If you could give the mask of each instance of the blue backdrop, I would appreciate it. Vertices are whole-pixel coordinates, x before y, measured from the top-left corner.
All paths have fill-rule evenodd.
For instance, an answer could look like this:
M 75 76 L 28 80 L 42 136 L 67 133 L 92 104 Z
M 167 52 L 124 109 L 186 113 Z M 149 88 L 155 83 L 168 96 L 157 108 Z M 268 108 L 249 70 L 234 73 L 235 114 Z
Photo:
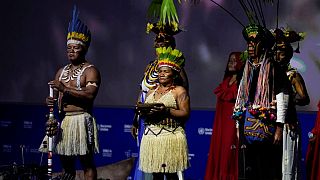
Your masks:
M 47 165 L 47 155 L 38 152 L 38 148 L 45 133 L 44 125 L 46 121 L 46 115 L 48 110 L 45 106 L 37 105 L 13 104 L 0 104 L 0 166 L 16 164 L 20 165 L 24 164 L 29 165 Z M 132 157 L 137 157 L 138 153 L 136 142 L 132 137 L 130 132 L 132 119 L 134 113 L 132 108 L 96 107 L 94 110 L 94 114 L 97 120 L 99 130 L 100 146 L 100 153 L 95 156 L 97 166 L 105 165 Z M 187 124 L 186 129 L 189 147 L 189 155 L 191 166 L 185 173 L 185 179 L 190 180 L 198 180 L 203 179 L 209 147 L 210 139 L 212 132 L 212 125 L 215 112 L 212 110 L 193 110 Z M 307 132 L 312 129 L 316 116 L 316 112 L 299 112 L 299 118 L 301 122 L 302 130 L 302 148 L 303 154 L 301 162 L 304 166 L 304 161 L 307 144 Z M 54 168 L 54 173 L 61 170 L 58 158 L 55 155 L 53 160 Z M 132 170 L 131 176 L 134 174 Z M 132 177 L 127 178 L 132 180 Z

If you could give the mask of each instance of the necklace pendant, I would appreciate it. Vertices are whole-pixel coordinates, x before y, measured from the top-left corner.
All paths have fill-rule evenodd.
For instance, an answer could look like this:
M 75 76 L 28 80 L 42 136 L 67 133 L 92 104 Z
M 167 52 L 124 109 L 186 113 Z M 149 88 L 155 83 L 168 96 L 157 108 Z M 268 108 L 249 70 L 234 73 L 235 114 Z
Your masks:
M 69 77 L 68 79 L 64 81 L 67 83 L 70 81 L 70 78 Z

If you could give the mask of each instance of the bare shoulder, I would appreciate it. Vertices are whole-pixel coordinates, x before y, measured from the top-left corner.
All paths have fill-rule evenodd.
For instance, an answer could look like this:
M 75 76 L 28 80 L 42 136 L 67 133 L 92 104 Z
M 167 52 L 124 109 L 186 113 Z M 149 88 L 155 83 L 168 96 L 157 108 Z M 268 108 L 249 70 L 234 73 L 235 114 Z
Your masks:
M 62 68 L 59 68 L 56 74 L 61 74 L 64 68 L 65 67 L 60 67 Z
M 187 90 L 182 86 L 176 86 L 174 90 L 173 89 L 173 93 L 178 103 L 181 104 L 179 103 L 189 102 L 190 97 L 189 96 Z
M 55 76 L 55 79 L 58 80 L 64 68 L 65 67 L 63 67 L 59 68 L 60 69 L 56 72 Z
M 297 72 L 296 74 L 295 72 L 295 76 L 292 78 L 292 82 L 295 83 L 299 83 L 304 82 L 304 80 L 301 74 Z
M 187 93 L 186 89 L 182 86 L 176 86 L 174 89 L 174 90 L 177 95 L 185 93 Z
M 97 67 L 96 67 L 92 64 L 87 63 L 87 64 L 84 65 L 84 69 L 83 74 L 84 75 L 87 82 L 91 81 L 92 82 L 97 82 L 99 84 L 101 81 L 101 76 L 99 71 Z
M 189 96 L 187 90 L 182 86 L 176 86 L 173 90 L 172 92 L 176 98 L 177 98 L 184 101 L 184 100 L 189 99 Z
M 86 73 L 99 73 L 100 75 L 100 73 L 97 67 L 92 64 L 88 63 L 89 64 L 85 64 L 84 68 Z
M 297 71 L 296 76 L 297 78 L 302 79 L 303 79 L 302 75 L 298 72 Z

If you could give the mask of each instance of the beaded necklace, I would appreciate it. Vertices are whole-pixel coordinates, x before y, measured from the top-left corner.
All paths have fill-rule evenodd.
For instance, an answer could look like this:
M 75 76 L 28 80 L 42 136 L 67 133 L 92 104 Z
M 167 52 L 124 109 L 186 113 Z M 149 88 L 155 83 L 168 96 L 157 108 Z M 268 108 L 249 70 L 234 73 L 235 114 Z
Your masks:
M 156 94 L 159 96 L 158 100 L 162 98 L 161 97 L 168 93 L 170 91 L 175 87 L 173 86 L 172 86 L 168 88 L 161 92 L 159 92 L 159 89 L 160 85 L 155 91 L 153 94 L 154 99 L 156 99 Z
M 77 78 L 81 73 L 83 67 L 85 63 L 81 63 L 78 67 L 73 70 L 71 68 L 71 64 L 67 65 L 67 67 L 65 68 L 61 78 L 62 81 L 63 79 L 65 83 L 67 83 L 71 80 L 73 80 L 77 79 Z

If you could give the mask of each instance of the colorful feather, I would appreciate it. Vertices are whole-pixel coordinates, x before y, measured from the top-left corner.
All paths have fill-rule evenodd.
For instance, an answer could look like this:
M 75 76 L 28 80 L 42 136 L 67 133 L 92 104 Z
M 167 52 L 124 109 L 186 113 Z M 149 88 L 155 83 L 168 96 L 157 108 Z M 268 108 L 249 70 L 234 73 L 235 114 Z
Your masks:
M 74 9 L 73 7 L 71 22 L 70 20 L 69 24 L 67 37 L 68 43 L 70 42 L 74 43 L 78 42 L 78 43 L 86 46 L 87 48 L 90 44 L 91 40 L 91 33 L 88 27 L 83 23 L 81 21 L 79 18 L 79 13 L 78 9 L 76 5 L 74 5 Z

